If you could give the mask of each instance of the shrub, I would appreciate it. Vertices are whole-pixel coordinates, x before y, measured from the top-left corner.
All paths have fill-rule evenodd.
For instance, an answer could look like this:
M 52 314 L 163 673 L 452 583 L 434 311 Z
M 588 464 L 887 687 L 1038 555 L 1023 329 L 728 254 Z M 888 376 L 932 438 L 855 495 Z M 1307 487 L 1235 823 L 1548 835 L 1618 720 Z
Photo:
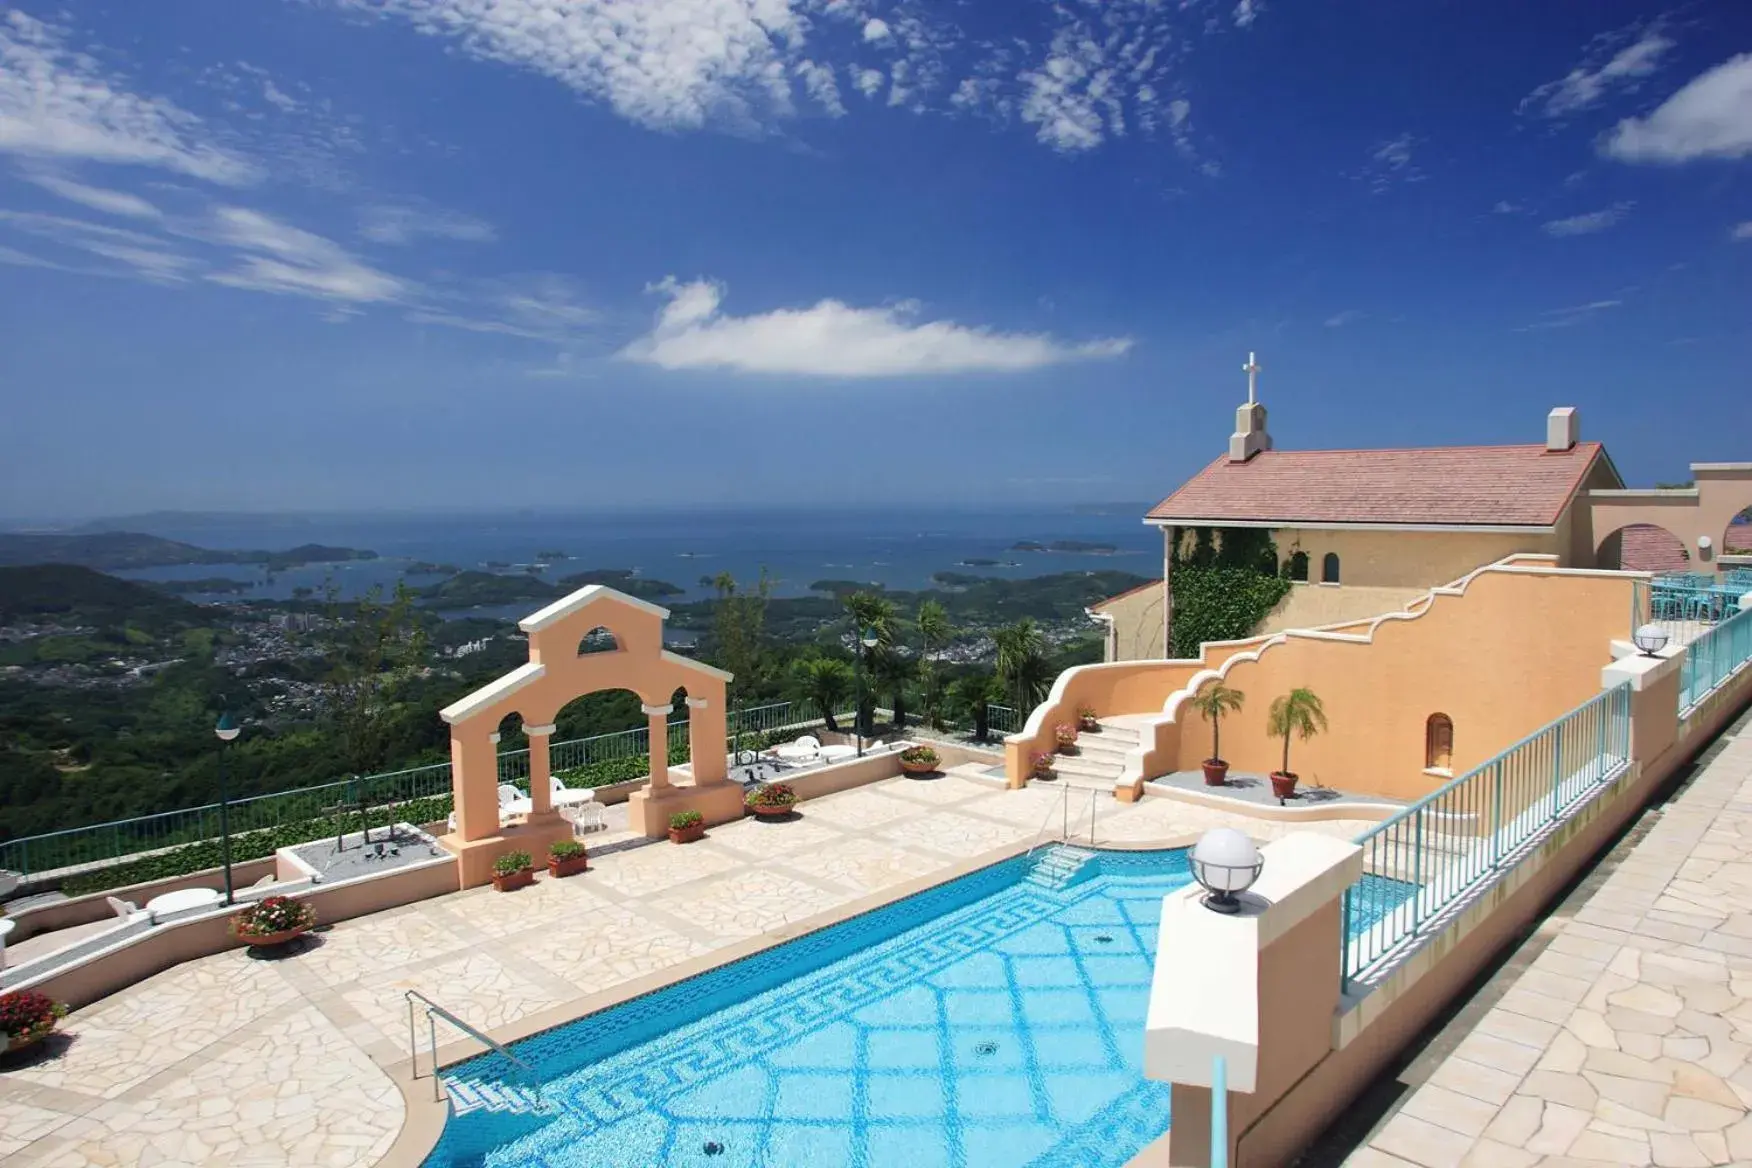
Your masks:
M 1201 567 L 1178 562 L 1172 569 L 1172 657 L 1197 658 L 1202 643 L 1247 638 L 1291 589 L 1291 581 L 1242 567 Z
M 585 845 L 575 840 L 560 840 L 551 844 L 549 848 L 549 857 L 554 860 L 568 860 L 583 857 L 586 853 Z
M 674 830 L 683 830 L 703 823 L 703 814 L 697 810 L 690 810 L 677 813 L 671 816 L 669 822 L 670 828 Z
M 530 869 L 532 865 L 532 858 L 529 853 L 519 851 L 505 854 L 495 859 L 493 867 L 494 873 L 499 876 L 509 876 Z
M 899 757 L 902 762 L 911 765 L 924 765 L 935 767 L 940 763 L 940 756 L 933 748 L 927 745 L 918 745 L 906 749 L 901 752 Z
M 746 796 L 745 805 L 748 809 L 760 808 L 789 808 L 797 803 L 797 794 L 792 786 L 782 783 L 769 783 L 760 785 Z
M 19 1041 L 35 1039 L 52 1031 L 57 1021 L 67 1014 L 66 1006 L 37 991 L 16 991 L 0 996 L 0 1032 L 4 1033 L 9 1041 Z
M 270 896 L 242 911 L 232 921 L 232 934 L 241 938 L 259 937 L 311 927 L 316 921 L 315 906 L 284 896 Z

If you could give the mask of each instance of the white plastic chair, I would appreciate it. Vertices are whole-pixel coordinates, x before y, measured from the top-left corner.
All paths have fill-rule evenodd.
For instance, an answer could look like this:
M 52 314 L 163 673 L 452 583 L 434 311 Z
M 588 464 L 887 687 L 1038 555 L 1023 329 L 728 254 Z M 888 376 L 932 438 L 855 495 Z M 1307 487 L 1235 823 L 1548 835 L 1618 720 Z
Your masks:
M 112 896 L 108 896 L 105 901 L 117 917 L 124 922 L 131 923 L 137 920 L 144 920 L 150 923 L 155 923 L 155 914 L 148 910 L 142 909 L 131 902 Z
M 551 802 L 553 806 L 560 807 L 569 804 L 593 801 L 595 792 L 589 788 L 579 788 L 575 789 L 566 787 L 558 777 L 550 777 Z
M 502 808 L 523 797 L 522 792 L 512 785 L 502 783 L 497 786 L 498 800 L 499 804 Z
M 820 756 L 821 742 L 812 735 L 804 735 L 789 744 L 779 747 L 775 752 L 778 757 L 787 762 L 803 762 L 812 761 Z

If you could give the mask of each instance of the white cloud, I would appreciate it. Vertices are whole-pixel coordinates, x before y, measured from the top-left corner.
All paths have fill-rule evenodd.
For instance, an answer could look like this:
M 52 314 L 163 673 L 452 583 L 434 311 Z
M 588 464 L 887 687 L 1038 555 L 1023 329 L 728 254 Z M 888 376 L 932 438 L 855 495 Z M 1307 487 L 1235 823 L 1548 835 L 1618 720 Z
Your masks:
M 669 298 L 652 331 L 621 350 L 621 357 L 667 369 L 724 369 L 750 373 L 848 378 L 935 375 L 988 371 L 1022 371 L 1068 362 L 1119 357 L 1132 347 L 1130 338 L 1115 338 L 1068 344 L 1042 334 L 1004 334 L 944 321 L 915 321 L 919 306 L 911 303 L 879 308 L 857 308 L 829 299 L 803 309 L 778 309 L 760 316 L 735 317 L 722 314 L 723 286 L 702 280 L 685 283 L 669 278 L 652 288 Z
M 497 237 L 491 224 L 466 215 L 429 206 L 413 204 L 383 204 L 362 209 L 360 234 L 374 242 L 393 245 L 408 244 L 422 238 L 436 238 L 467 242 L 490 242 Z
M 1331 329 L 1343 327 L 1366 319 L 1368 314 L 1360 310 L 1346 309 L 1324 320 L 1324 327 Z
M 1611 228 L 1621 221 L 1634 206 L 1634 202 L 1624 201 L 1600 210 L 1545 222 L 1541 229 L 1550 236 L 1565 237 L 1597 233 Z
M 865 24 L 862 31 L 863 39 L 867 42 L 880 42 L 888 40 L 891 36 L 890 26 L 883 19 L 871 17 Z
M 1237 27 L 1246 28 L 1251 26 L 1257 19 L 1260 12 L 1264 7 L 1262 0 L 1237 0 L 1232 16 L 1233 22 Z
M 873 98 L 880 92 L 886 81 L 886 76 L 881 70 L 864 68 L 857 68 L 854 73 L 854 83 L 857 89 L 867 98 Z
M 1737 224 L 1730 232 L 1730 238 L 1737 242 L 1752 241 L 1752 221 L 1747 221 Z
M 430 303 L 407 312 L 406 319 L 416 323 L 435 324 L 467 330 L 559 343 L 571 343 L 598 323 L 601 315 L 587 304 L 569 279 L 559 275 L 539 273 L 486 281 L 446 297 L 434 297 Z
M 106 72 L 95 58 L 68 48 L 66 30 L 15 11 L 0 14 L 0 152 L 35 158 L 80 159 L 106 163 L 146 165 L 221 184 L 240 185 L 254 180 L 260 174 L 254 165 L 212 142 L 210 130 L 199 118 L 164 98 L 138 96 Z
M 1551 119 L 1559 119 L 1595 106 L 1613 93 L 1634 91 L 1642 80 L 1658 70 L 1675 42 L 1665 35 L 1658 23 L 1645 29 L 1634 26 L 1594 38 L 1585 52 L 1583 61 L 1562 78 L 1539 86 L 1520 103 L 1517 113 Z
M 362 263 L 333 241 L 292 226 L 257 211 L 236 207 L 218 208 L 212 226 L 215 240 L 241 252 L 233 269 L 206 275 L 208 280 L 232 287 L 351 303 L 387 302 L 402 299 L 414 290 L 409 283 Z
M 1601 313 L 1622 306 L 1622 301 L 1618 299 L 1604 299 L 1583 304 L 1547 311 L 1541 314 L 1538 320 L 1514 330 L 1518 332 L 1539 331 L 1571 327 L 1589 320 Z
M 1380 193 L 1398 184 L 1422 182 L 1426 176 L 1415 164 L 1413 154 L 1417 141 L 1409 132 L 1390 139 L 1382 141 L 1371 148 L 1368 162 L 1354 177 L 1368 184 L 1373 192 Z
M 161 284 L 181 282 L 199 266 L 199 261 L 183 252 L 171 242 L 153 234 L 54 215 L 0 210 L 0 224 L 13 230 L 109 263 L 90 270 L 91 274 L 134 277 Z
M 796 65 L 795 71 L 804 81 L 806 91 L 830 116 L 841 117 L 846 113 L 835 77 L 833 66 L 805 59 Z
M 1601 142 L 1602 152 L 1621 161 L 1636 163 L 1677 163 L 1706 158 L 1734 159 L 1752 156 L 1752 53 L 1738 55 L 1696 77 L 1647 116 L 1622 120 Z
M 1501 215 L 1522 214 L 1526 209 L 1524 204 L 1515 203 L 1507 200 L 1499 200 L 1492 208 L 1493 213 Z
M 303 107 L 302 103 L 278 88 L 271 79 L 262 78 L 262 95 L 263 99 L 283 112 L 294 113 L 299 112 Z
M 49 172 L 32 172 L 25 176 L 30 182 L 62 198 L 90 209 L 115 216 L 154 220 L 163 217 L 158 208 L 145 199 L 129 193 L 90 186 Z

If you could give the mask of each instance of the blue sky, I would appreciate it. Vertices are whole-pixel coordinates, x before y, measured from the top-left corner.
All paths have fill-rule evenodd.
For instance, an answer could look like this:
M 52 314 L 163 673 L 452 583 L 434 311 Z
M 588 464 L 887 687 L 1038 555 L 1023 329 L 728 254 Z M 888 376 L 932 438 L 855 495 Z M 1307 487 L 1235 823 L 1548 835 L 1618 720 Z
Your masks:
M 1752 458 L 1752 5 L 1342 0 L 290 0 L 61 3 L 0 7 L 0 396 L 6 420 L 0 515 L 51 518 L 158 509 L 963 503 L 1157 499 L 1225 447 L 1251 349 L 1281 448 L 1540 441 L 1548 408 L 1572 403 L 1634 484 L 1684 477 L 1686 462 Z

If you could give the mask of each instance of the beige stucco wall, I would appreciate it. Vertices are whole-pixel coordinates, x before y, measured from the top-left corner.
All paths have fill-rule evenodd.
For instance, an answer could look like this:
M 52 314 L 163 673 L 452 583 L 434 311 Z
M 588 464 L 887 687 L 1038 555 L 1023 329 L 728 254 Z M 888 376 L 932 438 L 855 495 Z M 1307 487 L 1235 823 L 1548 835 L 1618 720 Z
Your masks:
M 1333 586 L 1314 583 L 1296 583 L 1253 632 L 1259 634 L 1278 632 L 1288 629 L 1309 629 L 1362 619 L 1400 610 L 1427 592 L 1427 588 L 1350 585 Z
M 1559 555 L 1568 567 L 1571 535 L 1562 523 L 1555 534 L 1524 533 L 1508 534 L 1382 530 L 1332 530 L 1284 529 L 1273 533 L 1281 561 L 1298 549 L 1309 554 L 1309 582 L 1320 582 L 1325 554 L 1335 553 L 1339 556 L 1341 585 L 1399 588 L 1430 588 L 1449 582 L 1481 566 L 1517 553 L 1542 553 Z
M 1107 640 L 1108 651 L 1104 658 L 1109 661 L 1128 661 L 1158 659 L 1166 656 L 1164 644 L 1164 591 L 1160 581 L 1092 607 L 1092 611 L 1111 616 L 1112 628 Z

